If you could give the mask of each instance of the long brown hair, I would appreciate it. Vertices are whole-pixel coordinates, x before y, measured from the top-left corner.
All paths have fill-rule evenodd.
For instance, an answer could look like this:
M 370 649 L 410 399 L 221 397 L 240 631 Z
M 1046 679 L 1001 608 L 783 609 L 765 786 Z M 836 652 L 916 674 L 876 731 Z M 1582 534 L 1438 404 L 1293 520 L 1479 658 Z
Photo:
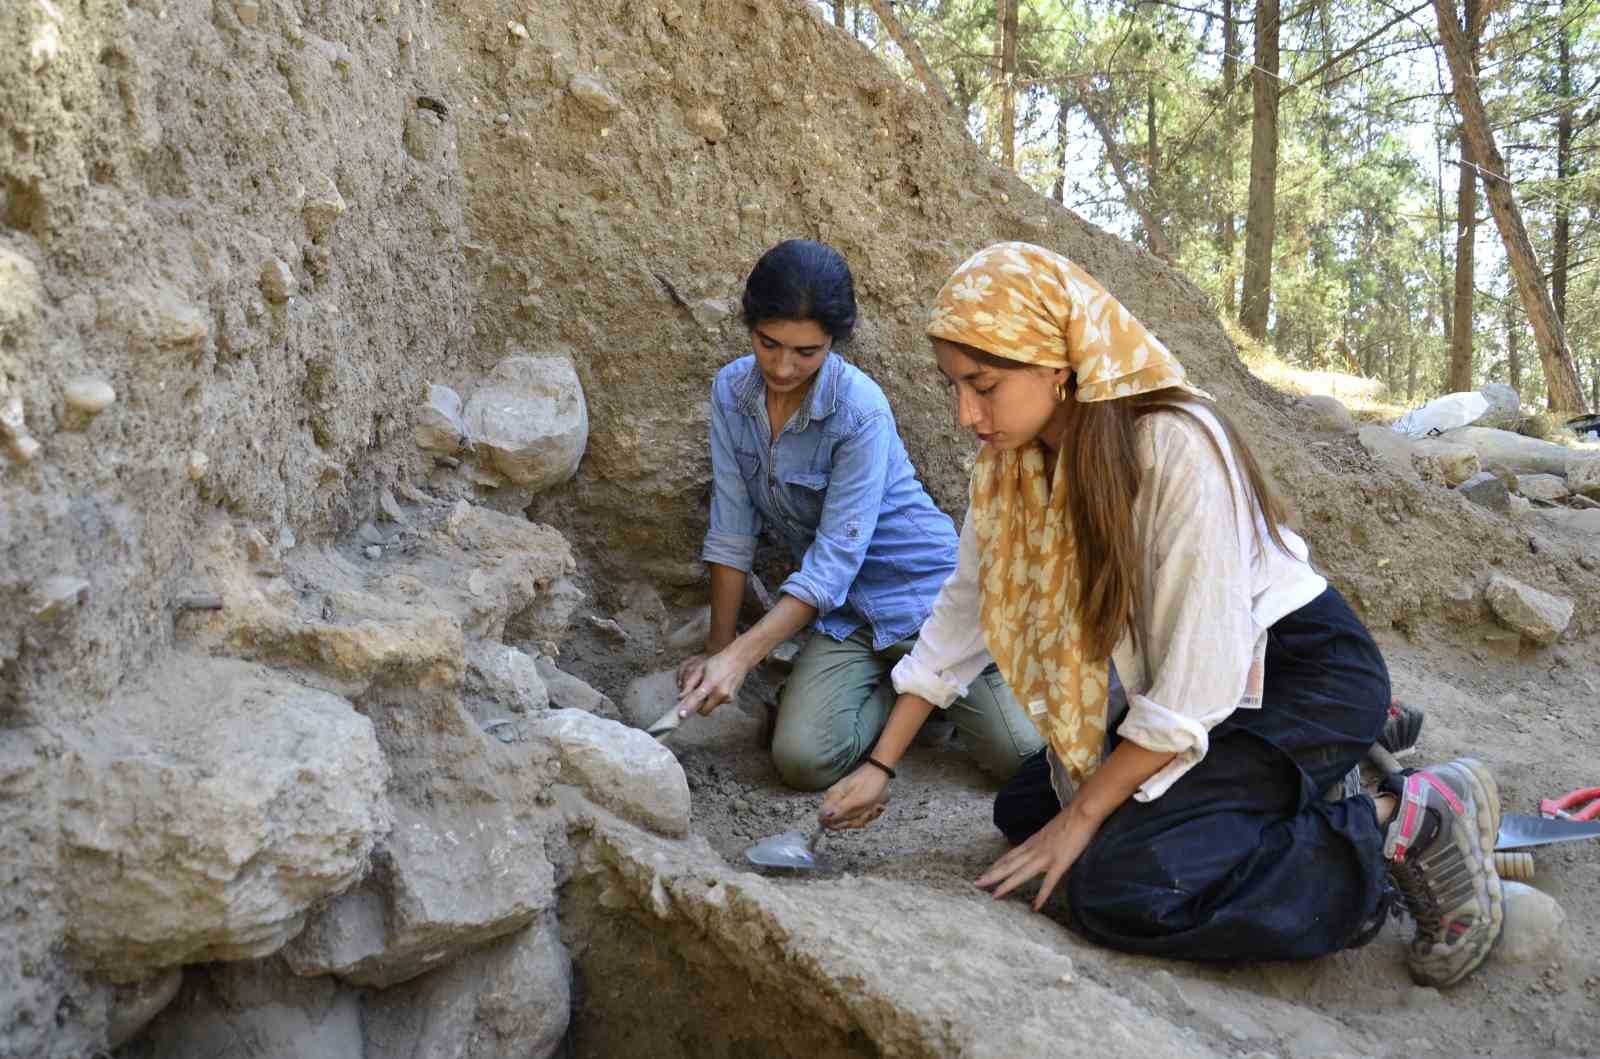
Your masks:
M 1145 574 L 1134 532 L 1134 507 L 1142 485 L 1135 427 L 1144 416 L 1166 412 L 1201 422 L 1183 403 L 1203 405 L 1218 420 L 1247 488 L 1247 511 L 1263 520 L 1273 544 L 1287 551 L 1280 529 L 1290 513 L 1232 421 L 1215 403 L 1173 388 L 1127 398 L 1075 404 L 1058 458 L 1067 460 L 1068 510 L 1077 552 L 1079 596 L 1078 607 L 1087 649 L 1097 656 L 1109 656 L 1125 630 L 1137 634 L 1132 619 Z M 998 370 L 1015 371 L 1029 366 L 964 344 L 950 342 L 973 360 Z M 1227 462 L 1213 435 L 1200 424 L 1232 489 L 1232 476 L 1226 474 Z M 1077 391 L 1076 374 L 1068 382 L 1069 397 Z

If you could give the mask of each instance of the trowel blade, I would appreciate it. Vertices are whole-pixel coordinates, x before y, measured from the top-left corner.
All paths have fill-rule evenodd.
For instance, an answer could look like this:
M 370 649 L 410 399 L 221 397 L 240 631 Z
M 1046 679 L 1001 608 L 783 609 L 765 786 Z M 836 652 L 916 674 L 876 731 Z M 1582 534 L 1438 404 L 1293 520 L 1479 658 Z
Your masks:
M 793 830 L 761 839 L 745 850 L 745 858 L 751 863 L 759 867 L 804 870 L 815 870 L 824 865 L 824 858 L 812 848 L 813 837 L 797 830 Z
M 646 733 L 660 740 L 678 729 L 681 723 L 681 719 L 678 714 L 676 704 L 663 715 L 645 729 Z
M 1501 819 L 1496 846 L 1497 850 L 1514 849 L 1600 837 L 1600 821 L 1589 822 L 1546 818 L 1532 815 L 1504 814 Z

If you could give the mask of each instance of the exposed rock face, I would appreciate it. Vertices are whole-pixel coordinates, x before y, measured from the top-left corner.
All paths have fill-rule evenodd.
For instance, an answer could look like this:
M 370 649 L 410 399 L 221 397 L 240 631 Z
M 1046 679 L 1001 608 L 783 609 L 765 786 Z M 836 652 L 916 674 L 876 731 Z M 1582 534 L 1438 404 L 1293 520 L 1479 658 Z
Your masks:
M 1600 458 L 1589 456 L 1585 458 L 1568 458 L 1566 465 L 1566 481 L 1571 492 L 1593 499 L 1600 499 Z
M 1502 464 L 1519 474 L 1547 473 L 1560 475 L 1565 473 L 1570 450 L 1560 445 L 1489 427 L 1467 426 L 1444 432 L 1438 440 L 1474 449 L 1483 464 L 1493 463 Z
M 470 954 L 441 969 L 397 987 L 372 994 L 365 1003 L 366 1059 L 412 1059 L 419 1056 L 448 1056 L 463 1059 L 543 1059 L 554 1054 L 566 1032 L 571 1011 L 570 959 L 552 913 L 525 929 Z
M 255 665 L 179 655 L 142 687 L 116 700 L 111 723 L 93 724 L 70 739 L 62 763 L 62 857 L 70 942 L 77 956 L 114 980 L 136 979 L 154 968 L 212 959 L 238 959 L 272 953 L 299 932 L 312 905 L 360 879 L 376 841 L 388 830 L 390 813 L 382 792 L 388 773 L 370 722 L 337 697 L 292 683 Z

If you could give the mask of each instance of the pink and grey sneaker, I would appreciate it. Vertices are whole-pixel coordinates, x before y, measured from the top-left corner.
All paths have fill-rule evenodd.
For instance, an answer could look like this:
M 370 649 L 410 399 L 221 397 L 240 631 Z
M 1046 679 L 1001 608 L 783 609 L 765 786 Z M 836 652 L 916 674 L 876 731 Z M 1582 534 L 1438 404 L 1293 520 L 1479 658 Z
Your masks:
M 1387 833 L 1384 852 L 1392 879 L 1417 924 L 1407 959 L 1415 982 L 1440 988 L 1460 981 L 1484 961 L 1503 926 L 1502 886 L 1492 860 L 1501 811 L 1497 786 L 1489 770 L 1476 760 L 1464 758 L 1393 777 L 1400 801 Z

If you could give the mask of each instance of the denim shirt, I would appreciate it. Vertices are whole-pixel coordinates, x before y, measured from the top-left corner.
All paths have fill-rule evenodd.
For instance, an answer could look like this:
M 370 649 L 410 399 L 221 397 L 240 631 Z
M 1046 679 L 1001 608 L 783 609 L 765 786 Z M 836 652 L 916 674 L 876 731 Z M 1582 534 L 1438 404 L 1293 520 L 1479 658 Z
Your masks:
M 780 589 L 817 609 L 819 630 L 842 642 L 867 623 L 879 651 L 918 632 L 945 580 L 956 568 L 960 543 L 952 520 L 935 506 L 915 475 L 884 393 L 869 376 L 830 351 L 806 401 L 772 442 L 763 380 L 752 354 L 723 367 L 713 385 L 710 417 L 713 487 L 709 525 L 702 560 L 749 572 L 762 526 L 788 545 L 799 567 Z

